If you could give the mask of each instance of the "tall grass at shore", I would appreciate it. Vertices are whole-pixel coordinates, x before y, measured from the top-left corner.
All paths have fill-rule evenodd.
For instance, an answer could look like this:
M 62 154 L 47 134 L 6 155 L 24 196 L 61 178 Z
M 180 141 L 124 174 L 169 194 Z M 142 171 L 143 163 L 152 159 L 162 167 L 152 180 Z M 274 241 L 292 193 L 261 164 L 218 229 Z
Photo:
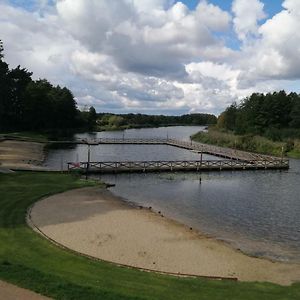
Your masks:
M 291 151 L 289 151 L 288 155 L 291 157 L 300 159 L 300 139 L 296 139 L 295 141 L 294 139 L 293 148 Z
M 39 173 L 26 172 L 13 174 L 0 174 L 0 279 L 1 279 L 56 299 L 161 299 L 165 300 L 172 299 L 205 299 L 209 300 L 228 299 L 248 300 L 265 299 L 300 299 L 300 283 L 285 287 L 269 283 L 253 283 L 209 280 L 194 278 L 182 278 L 145 272 L 134 269 L 117 266 L 111 263 L 93 260 L 87 258 L 62 249 L 51 243 L 30 229 L 26 224 L 25 218 L 28 207 L 43 197 L 71 189 L 89 186 L 95 186 L 95 182 L 84 181 L 74 176 L 55 173 Z
M 199 132 L 192 136 L 192 140 L 200 142 L 210 144 L 237 149 L 247 151 L 273 155 L 277 156 L 281 156 L 283 149 L 284 154 L 293 157 L 300 157 L 300 140 L 289 140 L 282 142 L 276 142 L 269 139 L 265 137 L 253 135 L 238 135 L 231 133 L 218 130 L 212 128 L 207 132 Z

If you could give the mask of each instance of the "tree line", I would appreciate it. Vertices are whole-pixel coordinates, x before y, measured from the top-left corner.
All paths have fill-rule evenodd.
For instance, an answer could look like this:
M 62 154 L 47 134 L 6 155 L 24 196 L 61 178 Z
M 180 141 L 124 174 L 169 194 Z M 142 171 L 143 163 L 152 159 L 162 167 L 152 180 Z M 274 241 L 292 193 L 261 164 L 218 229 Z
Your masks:
M 264 94 L 258 93 L 254 93 L 249 97 L 245 98 L 238 106 L 235 102 L 226 109 L 218 118 L 217 124 L 217 128 L 232 131 L 237 134 L 251 134 L 264 136 L 273 140 L 282 140 L 285 138 L 300 138 L 300 96 L 296 93 L 290 93 L 288 94 L 284 91 Z
M 205 114 L 201 113 L 189 114 L 178 116 L 153 115 L 139 114 L 132 114 L 134 113 L 126 114 L 114 114 L 102 113 L 98 115 L 98 124 L 100 127 L 116 128 L 114 129 L 120 128 L 153 127 L 173 125 L 207 125 L 216 124 L 217 120 L 216 116 L 211 114 Z
M 3 45 L 0 39 L 0 132 L 15 131 L 58 131 L 79 128 L 88 128 L 92 129 L 95 126 L 97 117 L 95 109 L 91 106 L 88 112 L 82 112 L 77 109 L 77 104 L 71 91 L 65 87 L 54 86 L 45 79 L 31 80 L 32 73 L 26 69 L 19 66 L 10 70 L 8 65 L 4 60 L 3 49 Z

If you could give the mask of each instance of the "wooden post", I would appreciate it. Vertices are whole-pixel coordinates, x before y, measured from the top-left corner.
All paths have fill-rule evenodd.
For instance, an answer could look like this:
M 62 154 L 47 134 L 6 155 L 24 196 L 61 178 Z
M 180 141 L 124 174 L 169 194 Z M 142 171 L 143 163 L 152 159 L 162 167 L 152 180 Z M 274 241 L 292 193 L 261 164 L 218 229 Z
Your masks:
M 63 172 L 63 153 L 61 156 L 61 172 Z
M 202 166 L 203 150 L 203 148 L 201 148 L 201 152 L 200 161 L 200 166 Z
M 283 162 L 284 149 L 283 145 L 282 147 L 281 151 L 282 149 L 281 154 L 281 165 Z
M 88 156 L 86 168 L 86 181 L 87 179 L 90 166 L 90 144 L 88 144 Z

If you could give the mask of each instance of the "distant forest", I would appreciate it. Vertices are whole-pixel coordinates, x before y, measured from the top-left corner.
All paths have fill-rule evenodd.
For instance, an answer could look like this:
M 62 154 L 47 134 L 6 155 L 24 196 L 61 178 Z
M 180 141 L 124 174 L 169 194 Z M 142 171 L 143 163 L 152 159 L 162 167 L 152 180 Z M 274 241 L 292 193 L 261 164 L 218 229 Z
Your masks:
M 97 123 L 100 128 L 116 129 L 121 128 L 127 128 L 150 127 L 164 126 L 177 125 L 209 125 L 216 124 L 217 120 L 216 116 L 209 114 L 203 114 L 199 113 L 182 115 L 183 116 L 174 116 L 156 115 L 134 114 L 106 114 L 98 114 L 98 119 Z
M 79 111 L 71 91 L 65 87 L 54 86 L 45 79 L 35 80 L 31 80 L 32 73 L 25 69 L 19 66 L 10 70 L 8 65 L 4 60 L 2 43 L 0 40 L 0 132 L 19 131 L 58 131 L 79 128 L 83 128 L 92 129 L 96 125 L 96 110 L 92 107 L 86 112 Z
M 255 93 L 245 99 L 238 105 L 234 103 L 230 106 L 218 117 L 217 128 L 227 130 L 241 135 L 248 134 L 261 135 L 276 141 L 280 141 L 286 138 L 300 138 L 300 95 L 293 93 L 288 94 L 284 91 L 265 94 Z

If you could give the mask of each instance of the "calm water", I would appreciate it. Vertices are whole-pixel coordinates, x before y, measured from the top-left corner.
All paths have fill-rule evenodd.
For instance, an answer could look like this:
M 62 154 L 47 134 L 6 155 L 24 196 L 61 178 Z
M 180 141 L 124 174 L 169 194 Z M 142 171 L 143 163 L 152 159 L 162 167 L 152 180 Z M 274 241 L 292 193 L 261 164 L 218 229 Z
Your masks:
M 104 175 L 100 176 L 104 181 L 117 184 L 112 190 L 116 194 L 137 204 L 147 206 L 152 206 L 154 210 L 160 210 L 164 215 L 182 222 L 207 234 L 228 242 L 245 252 L 254 255 L 280 260 L 300 263 L 300 160 L 290 160 L 291 168 L 287 171 L 248 171 L 200 173 L 163 173 Z M 179 149 L 165 146 L 142 147 L 132 146 L 110 146 L 106 147 L 100 146 L 101 150 L 95 148 L 92 155 L 103 160 L 131 159 L 133 157 L 137 160 L 151 157 L 155 159 L 197 159 L 197 154 Z M 163 128 L 132 130 L 125 131 L 125 137 L 162 137 L 169 136 L 188 140 L 190 135 L 201 129 L 200 127 L 169 127 Z M 86 156 L 86 149 L 79 146 L 73 149 L 67 149 L 51 150 L 47 164 L 52 165 L 60 161 L 62 155 L 69 160 L 75 160 L 77 156 Z M 97 133 L 97 137 L 121 137 L 123 132 L 103 133 Z M 202 180 L 200 185 L 199 179 L 200 175 Z
M 150 160 L 154 161 L 161 160 L 199 160 L 201 155 L 187 150 L 165 145 L 98 145 L 96 146 L 91 146 L 91 161 L 141 161 Z M 135 129 L 127 130 L 123 132 L 119 131 L 111 132 L 102 132 L 91 134 L 77 134 L 75 138 L 90 138 L 90 139 L 103 137 L 128 138 L 133 138 L 137 137 L 146 138 L 152 138 L 156 137 L 165 138 L 168 136 L 170 138 L 176 138 L 182 140 L 189 140 L 190 135 L 204 129 L 200 126 L 190 127 L 180 127 L 164 127 L 152 129 Z M 86 145 L 56 145 L 57 149 L 50 149 L 44 164 L 45 166 L 56 169 L 67 169 L 67 162 L 72 162 L 87 161 L 87 156 L 88 150 Z M 220 158 L 208 155 L 203 155 L 203 160 L 219 160 Z

